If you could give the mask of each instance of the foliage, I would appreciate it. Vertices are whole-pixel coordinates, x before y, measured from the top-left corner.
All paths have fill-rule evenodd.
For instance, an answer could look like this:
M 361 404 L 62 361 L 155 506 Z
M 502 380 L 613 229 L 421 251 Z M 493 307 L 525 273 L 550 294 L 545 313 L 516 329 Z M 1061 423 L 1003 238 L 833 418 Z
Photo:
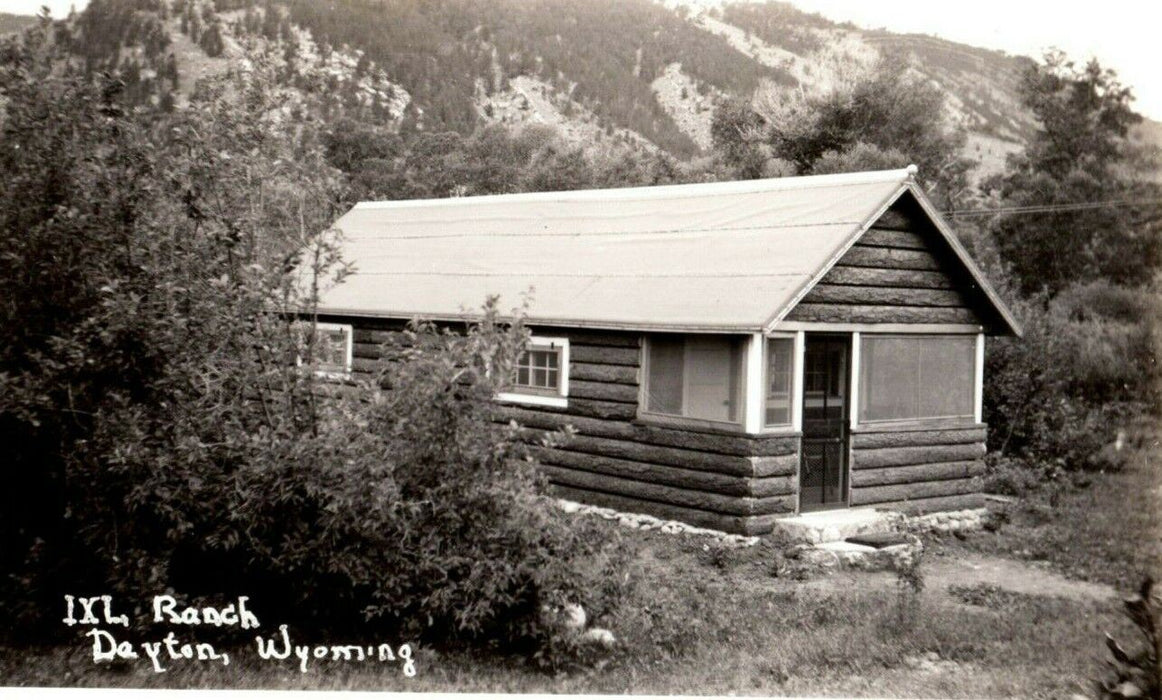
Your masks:
M 358 200 L 427 198 L 657 184 L 667 184 L 683 177 L 670 157 L 628 151 L 620 154 L 588 155 L 583 147 L 566 145 L 550 127 L 529 127 L 513 132 L 500 125 L 481 128 L 466 138 L 455 132 L 425 133 L 401 136 L 368 122 L 345 119 L 331 128 L 325 138 L 329 161 L 351 175 L 351 198 Z
M 919 619 L 922 593 L 925 586 L 924 572 L 922 568 L 923 558 L 923 547 L 917 540 L 892 557 L 892 568 L 896 575 L 896 620 L 901 629 L 909 629 L 915 626 Z
M 716 111 L 712 132 L 718 152 L 744 177 L 760 177 L 770 161 L 786 161 L 797 175 L 904 166 L 910 163 L 918 165 L 920 178 L 936 202 L 942 206 L 960 201 L 967 195 L 969 162 L 962 154 L 965 135 L 948 123 L 942 91 L 898 61 L 882 60 L 868 68 L 852 64 L 840 68 L 841 79 L 834 85 L 787 92 L 768 85 L 756 92 L 750 104 L 731 104 Z
M 1029 299 L 1019 299 L 1010 304 L 1025 328 L 1023 338 L 997 338 L 989 343 L 986 361 L 985 411 L 990 427 L 990 447 L 1005 455 L 1029 461 L 1042 475 L 1058 470 L 1117 468 L 1118 462 L 1111 448 L 1119 430 L 1132 416 L 1157 406 L 1156 366 L 1153 347 L 1154 315 L 1150 291 L 1118 287 L 1102 282 L 1073 286 L 1052 300 L 1042 294 Z M 991 276 L 1001 280 L 1000 270 Z
M 834 24 L 818 14 L 802 12 L 789 3 L 781 2 L 749 3 L 731 2 L 722 7 L 722 18 L 726 23 L 736 26 L 756 35 L 765 42 L 801 55 L 809 54 L 823 48 L 823 41 L 811 29 L 830 29 Z
M 1146 698 L 1157 700 L 1162 697 L 1162 617 L 1159 611 L 1158 596 L 1154 592 L 1154 581 L 1148 577 L 1144 580 L 1137 593 L 1124 601 L 1124 612 L 1144 638 L 1140 650 L 1135 653 L 1128 652 L 1110 635 L 1106 634 L 1106 645 L 1114 659 L 1111 665 L 1114 671 L 1114 678 L 1101 681 L 1096 685 L 1102 699 L 1121 700 L 1131 698 Z
M 0 267 L 0 437 L 11 447 L 0 523 L 3 612 L 17 635 L 54 616 L 62 594 L 115 594 L 134 601 L 170 587 L 196 599 L 264 591 L 262 606 L 284 620 L 316 631 L 371 625 L 433 642 L 476 646 L 507 642 L 511 651 L 535 652 L 556 632 L 541 608 L 575 600 L 601 612 L 617 597 L 606 576 L 618 563 L 609 539 L 568 523 L 546 503 L 516 426 L 495 426 L 490 401 L 526 337 L 522 325 L 501 326 L 493 304 L 481 322 L 459 335 L 421 324 L 408 332 L 408 347 L 380 383 L 322 384 L 311 370 L 317 342 L 313 324 L 297 319 L 311 312 L 319 289 L 345 274 L 330 230 L 344 183 L 326 164 L 317 124 L 283 111 L 271 60 L 254 54 L 249 69 L 201 87 L 192 98 L 192 108 L 168 114 L 131 113 L 121 108 L 116 82 L 54 73 L 60 55 L 42 28 L 4 45 L 0 69 L 3 121 Z
M 502 90 L 509 79 L 522 75 L 538 76 L 596 113 L 604 126 L 614 125 L 634 130 L 676 156 L 692 156 L 698 150 L 656 100 L 649 85 L 672 62 L 681 61 L 684 71 L 701 81 L 729 92 L 750 93 L 764 76 L 787 86 L 796 82 L 785 71 L 757 65 L 721 38 L 695 27 L 666 8 L 646 0 L 603 0 L 582 3 L 560 0 L 532 3 L 510 0 L 381 3 L 365 0 L 328 5 L 308 0 L 288 0 L 290 18 L 332 44 L 358 46 L 384 67 L 393 78 L 408 86 L 423 113 L 411 117 L 427 131 L 453 131 L 467 135 L 479 121 L 472 101 L 478 89 Z
M 1104 280 L 1120 286 L 1140 286 L 1151 282 L 1160 260 L 1157 202 L 1162 191 L 1152 178 L 1157 166 L 1150 155 L 1130 138 L 1130 129 L 1142 120 L 1131 108 L 1132 92 L 1094 60 L 1080 68 L 1059 53 L 1049 53 L 1043 65 L 1030 66 L 1021 85 L 1023 103 L 1036 115 L 1039 125 L 1025 150 L 1010 157 L 1005 172 L 984 185 L 999 207 L 1050 207 L 1032 212 L 1017 212 L 997 217 L 992 227 L 997 244 L 1011 266 L 1021 289 L 1029 293 L 1045 288 L 1051 296 L 1074 284 Z M 1082 208 L 1052 209 L 1061 204 L 1084 204 Z

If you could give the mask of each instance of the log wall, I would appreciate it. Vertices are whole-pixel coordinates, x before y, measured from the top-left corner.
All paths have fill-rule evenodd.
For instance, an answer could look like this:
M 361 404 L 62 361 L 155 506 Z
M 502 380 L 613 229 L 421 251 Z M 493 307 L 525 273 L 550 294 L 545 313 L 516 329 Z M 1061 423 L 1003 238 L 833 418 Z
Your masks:
M 641 376 L 641 334 L 589 332 L 569 329 L 536 328 L 534 334 L 570 338 L 570 396 L 566 409 L 506 403 L 499 410 L 500 416 L 537 431 L 549 431 L 571 424 L 577 435 L 557 448 L 533 448 L 554 489 L 563 497 L 734 532 L 753 533 L 770 531 L 774 518 L 794 512 L 797 483 L 799 438 L 761 437 L 644 423 L 636 420 Z
M 927 512 L 980 507 L 983 503 L 981 492 L 981 477 L 984 472 L 986 429 L 982 424 L 935 430 L 862 427 L 851 435 L 851 506 L 873 506 L 898 510 Z
M 930 221 L 913 211 L 914 203 L 902 200 L 875 223 L 786 317 L 791 321 L 872 324 L 876 323 L 953 324 L 989 325 L 992 319 L 973 282 L 961 267 L 950 247 Z

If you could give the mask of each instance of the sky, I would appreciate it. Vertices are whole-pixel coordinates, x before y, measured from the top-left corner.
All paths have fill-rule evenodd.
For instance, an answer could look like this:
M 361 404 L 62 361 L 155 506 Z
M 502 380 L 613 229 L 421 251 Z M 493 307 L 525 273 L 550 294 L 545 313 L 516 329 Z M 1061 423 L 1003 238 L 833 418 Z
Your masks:
M 1137 111 L 1162 122 L 1162 82 L 1158 47 L 1162 4 L 1152 0 L 1109 0 L 1082 2 L 1068 0 L 1052 2 L 1024 0 L 972 0 L 953 3 L 930 0 L 790 0 L 800 9 L 816 12 L 836 21 L 849 21 L 866 28 L 882 28 L 894 31 L 932 34 L 958 42 L 1039 58 L 1048 47 L 1060 48 L 1079 63 L 1095 56 L 1104 67 L 1116 70 L 1123 84 L 1133 87 Z M 0 12 L 31 14 L 47 4 L 56 16 L 66 15 L 73 0 L 0 0 Z M 691 4 L 713 5 L 721 0 L 685 0 Z M 82 9 L 87 0 L 74 0 L 78 9 Z

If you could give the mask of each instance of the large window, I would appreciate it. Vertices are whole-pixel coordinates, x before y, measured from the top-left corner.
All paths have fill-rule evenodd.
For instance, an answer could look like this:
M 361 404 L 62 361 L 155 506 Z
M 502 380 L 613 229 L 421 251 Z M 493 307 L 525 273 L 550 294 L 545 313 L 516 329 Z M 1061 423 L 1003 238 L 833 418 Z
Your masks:
M 973 417 L 975 412 L 976 340 L 975 336 L 893 336 L 863 335 L 860 354 L 859 421 L 864 422 L 962 417 Z
M 794 358 L 794 340 L 790 338 L 769 338 L 766 347 L 764 427 L 791 426 L 792 417 Z
M 566 405 L 568 393 L 568 382 L 569 344 L 567 338 L 547 338 L 533 336 L 530 340 L 525 350 L 517 361 L 508 391 L 499 395 L 502 400 L 558 406 Z
M 652 336 L 648 342 L 648 367 L 645 409 L 648 413 L 718 422 L 741 423 L 743 414 L 743 363 L 744 343 L 742 338 L 717 336 L 659 336 Z

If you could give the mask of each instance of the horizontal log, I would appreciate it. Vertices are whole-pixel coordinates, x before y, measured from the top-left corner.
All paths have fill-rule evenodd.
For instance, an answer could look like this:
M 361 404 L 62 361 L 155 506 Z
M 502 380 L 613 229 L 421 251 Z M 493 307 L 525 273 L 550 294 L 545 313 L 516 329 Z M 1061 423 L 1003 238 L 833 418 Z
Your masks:
M 577 435 L 558 448 L 565 450 L 648 463 L 666 464 L 689 469 L 709 471 L 746 477 L 753 476 L 753 467 L 748 457 L 744 457 L 658 446 L 607 438 L 584 435 Z
M 551 482 L 577 488 L 593 490 L 733 515 L 757 515 L 777 513 L 784 513 L 793 508 L 793 496 L 754 497 L 726 495 L 595 473 L 542 463 L 541 468 Z
M 352 362 L 352 370 L 357 372 L 376 373 L 380 372 L 386 365 L 386 360 L 378 358 L 353 357 Z
M 666 520 L 675 520 L 699 527 L 739 534 L 763 534 L 773 529 L 773 519 L 783 516 L 735 516 L 602 492 L 575 488 L 555 483 L 551 490 L 559 497 L 578 502 L 611 508 L 626 513 L 646 514 Z
M 667 465 L 646 463 L 573 452 L 559 449 L 534 446 L 530 449 L 540 463 L 612 476 L 731 496 L 769 497 L 794 495 L 796 486 L 797 476 L 780 476 L 765 478 L 751 478 L 683 468 Z
M 803 321 L 849 323 L 905 323 L 928 324 L 981 324 L 981 320 L 973 309 L 956 307 L 923 307 L 825 304 L 799 303 L 787 316 L 788 320 Z
M 570 361 L 614 365 L 622 365 L 636 367 L 640 365 L 640 349 L 634 348 L 610 347 L 574 344 L 570 346 Z
M 637 405 L 639 395 L 639 388 L 635 385 L 569 380 L 569 393 L 571 397 L 585 398 L 620 402 Z
M 942 271 L 926 271 L 854 267 L 838 264 L 823 277 L 822 283 L 873 286 L 905 287 L 931 289 L 953 289 L 957 286 L 952 277 Z
M 798 474 L 799 456 L 797 452 L 790 454 L 775 456 L 758 456 L 750 458 L 753 466 L 753 471 L 756 476 L 763 477 L 780 476 Z
M 987 451 L 983 443 L 969 443 L 967 444 L 900 447 L 863 449 L 852 452 L 853 469 L 869 469 L 893 466 L 901 466 L 959 461 L 969 461 L 982 458 Z
M 752 495 L 751 478 L 652 463 L 647 463 L 542 447 L 533 447 L 532 452 L 541 464 L 550 465 L 668 485 L 677 487 L 736 496 L 747 496 Z
M 874 226 L 878 228 L 909 231 L 912 230 L 921 230 L 924 222 L 909 214 L 899 209 L 894 208 L 886 211 L 875 221 Z
M 908 249 L 925 250 L 929 249 L 929 243 L 921 232 L 907 231 L 876 227 L 867 230 L 858 240 L 858 244 Z
M 855 450 L 894 447 L 965 444 L 970 443 L 985 443 L 988 429 L 973 427 L 965 429 L 948 429 L 924 431 L 860 432 L 853 433 L 851 437 L 852 446 Z
M 970 493 L 958 495 L 916 499 L 875 504 L 877 509 L 893 510 L 908 513 L 929 513 L 945 511 L 957 511 L 984 507 L 984 495 L 980 493 Z
M 359 326 L 356 326 L 353 331 L 353 341 L 356 343 L 371 343 L 379 345 L 386 344 L 401 346 L 406 346 L 410 344 L 407 338 L 403 332 L 399 330 L 375 330 Z
M 983 460 L 951 462 L 857 470 L 852 472 L 852 487 L 857 488 L 896 484 L 906 484 L 919 482 L 969 478 L 982 475 L 985 468 Z
M 968 302 L 958 290 L 919 289 L 906 287 L 888 287 L 820 284 L 813 287 L 803 299 L 803 303 L 857 304 L 938 307 L 946 307 L 969 306 Z
M 563 336 L 569 338 L 571 343 L 582 345 L 604 346 L 626 348 L 636 348 L 641 346 L 641 335 L 636 333 L 617 333 L 568 328 L 535 327 L 530 329 L 534 336 L 558 337 Z
M 645 444 L 738 456 L 758 456 L 795 455 L 798 449 L 799 437 L 754 437 L 736 433 L 701 432 L 683 428 L 673 428 L 618 421 L 612 421 L 569 415 L 565 413 L 552 413 L 515 406 L 498 406 L 497 411 L 507 420 L 515 420 L 522 425 L 549 430 L 556 430 L 567 424 L 572 425 L 581 435 L 619 439 Z
M 571 358 L 570 367 L 570 379 L 589 381 L 638 385 L 638 367 L 581 363 Z
M 961 495 L 981 491 L 981 480 L 977 478 L 958 479 L 899 484 L 852 489 L 851 497 L 852 505 L 865 505 L 918 499 Z
M 843 256 L 840 261 L 843 265 L 860 267 L 936 271 L 942 268 L 941 262 L 931 253 L 926 250 L 912 250 L 864 246 L 857 244 L 849 249 Z
M 560 409 L 576 415 L 607 419 L 630 420 L 636 418 L 637 408 L 636 403 L 631 404 L 616 402 L 569 397 L 567 409 Z

